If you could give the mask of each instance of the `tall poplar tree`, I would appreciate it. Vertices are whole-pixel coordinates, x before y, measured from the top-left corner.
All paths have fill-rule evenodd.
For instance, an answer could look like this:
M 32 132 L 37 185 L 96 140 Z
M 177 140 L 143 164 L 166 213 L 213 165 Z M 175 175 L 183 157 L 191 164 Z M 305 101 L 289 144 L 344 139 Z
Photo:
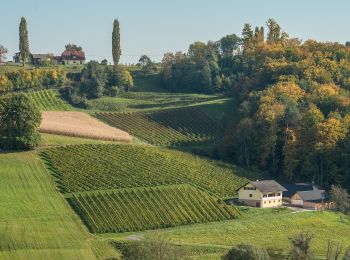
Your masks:
M 120 41 L 120 34 L 119 21 L 116 19 L 115 19 L 113 24 L 112 43 L 112 52 L 114 65 L 117 65 L 119 62 L 121 54 Z
M 27 26 L 26 18 L 22 17 L 21 20 L 19 27 L 19 49 L 23 64 L 24 66 L 25 61 L 27 61 L 29 57 L 30 53 L 29 48 L 29 44 Z

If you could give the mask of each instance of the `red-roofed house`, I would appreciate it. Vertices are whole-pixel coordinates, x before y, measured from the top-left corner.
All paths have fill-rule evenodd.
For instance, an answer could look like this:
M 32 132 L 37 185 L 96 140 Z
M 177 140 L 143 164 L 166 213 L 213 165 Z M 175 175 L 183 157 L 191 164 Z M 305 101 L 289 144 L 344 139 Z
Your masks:
M 61 60 L 63 64 L 84 64 L 85 60 L 85 55 L 83 51 L 71 50 L 66 50 L 62 53 L 61 58 Z

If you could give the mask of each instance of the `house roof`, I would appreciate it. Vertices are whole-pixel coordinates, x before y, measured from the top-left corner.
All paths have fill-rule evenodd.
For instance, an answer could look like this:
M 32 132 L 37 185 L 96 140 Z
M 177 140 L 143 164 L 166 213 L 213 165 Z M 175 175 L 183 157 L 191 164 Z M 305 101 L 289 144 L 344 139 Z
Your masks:
M 85 55 L 83 51 L 70 50 L 69 52 L 69 50 L 65 50 L 62 54 L 62 56 L 61 54 L 63 60 L 85 60 Z
M 301 198 L 304 201 L 311 201 L 315 202 L 324 200 L 328 198 L 326 195 L 325 191 L 321 190 L 313 190 L 309 191 L 298 191 L 297 193 Z
M 315 185 L 316 184 L 308 183 L 296 183 L 294 184 L 283 184 L 283 186 L 288 190 L 283 192 L 283 197 L 289 197 L 293 196 L 296 192 L 301 191 L 307 191 L 318 190 L 322 189 L 320 187 Z
M 273 192 L 286 191 L 286 189 L 278 183 L 276 181 L 272 180 L 264 180 L 260 181 L 253 181 L 249 183 L 258 189 L 262 192 Z

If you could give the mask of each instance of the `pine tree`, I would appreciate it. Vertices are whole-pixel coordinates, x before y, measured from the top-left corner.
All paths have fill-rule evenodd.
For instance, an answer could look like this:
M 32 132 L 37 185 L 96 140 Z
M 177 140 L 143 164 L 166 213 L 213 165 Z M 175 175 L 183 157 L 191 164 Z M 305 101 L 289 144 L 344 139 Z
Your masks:
M 19 27 L 19 49 L 21 57 L 23 64 L 28 60 L 30 53 L 29 48 L 29 44 L 27 26 L 26 18 L 22 17 L 21 20 Z
M 114 65 L 116 65 L 120 62 L 119 61 L 121 55 L 120 40 L 120 34 L 119 21 L 116 19 L 115 19 L 113 24 L 112 43 L 112 52 Z

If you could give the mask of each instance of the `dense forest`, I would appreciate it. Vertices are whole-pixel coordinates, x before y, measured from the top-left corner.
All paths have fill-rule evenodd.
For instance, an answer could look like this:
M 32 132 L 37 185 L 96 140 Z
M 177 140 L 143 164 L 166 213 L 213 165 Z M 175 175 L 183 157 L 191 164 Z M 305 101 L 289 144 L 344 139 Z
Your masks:
M 191 45 L 187 54 L 181 53 L 172 54 L 168 53 L 164 55 L 162 71 L 162 83 L 169 89 L 179 91 L 212 92 L 226 92 L 235 97 L 239 105 L 232 109 L 232 113 L 238 113 L 238 118 L 226 132 L 222 148 L 223 156 L 242 166 L 256 168 L 267 171 L 274 177 L 287 181 L 313 181 L 325 187 L 334 183 L 350 187 L 350 134 L 349 130 L 350 114 L 350 101 L 349 97 L 350 81 L 350 47 L 346 44 L 311 40 L 303 41 L 289 36 L 274 19 L 270 19 L 266 22 L 268 35 L 264 36 L 264 27 L 252 27 L 248 24 L 244 25 L 241 38 L 234 34 L 226 36 L 217 42 L 202 43 L 198 42 Z

